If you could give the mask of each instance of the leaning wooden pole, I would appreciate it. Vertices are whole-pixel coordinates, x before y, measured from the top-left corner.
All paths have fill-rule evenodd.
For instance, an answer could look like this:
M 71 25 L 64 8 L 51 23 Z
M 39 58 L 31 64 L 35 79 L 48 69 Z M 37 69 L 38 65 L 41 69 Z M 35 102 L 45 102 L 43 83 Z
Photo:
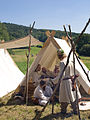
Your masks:
M 76 43 L 77 45 L 81 37 L 85 31 L 88 26 L 90 22 L 90 17 L 84 28 L 77 39 L 75 43 L 75 45 L 76 47 Z M 78 62 L 86 75 L 88 80 L 90 81 L 89 77 L 87 73 L 84 68 L 80 62 L 80 61 L 77 56 L 76 52 L 74 53 Z M 72 45 L 73 43 L 73 42 L 70 36 L 69 36 L 67 31 L 66 30 L 65 25 L 63 26 L 65 31 L 66 35 L 70 41 L 71 43 Z M 71 29 L 69 24 L 69 31 L 71 32 Z M 69 34 L 71 35 L 71 33 Z
M 89 82 L 90 82 L 89 76 L 82 65 L 76 53 L 74 53 L 79 64 L 86 75 Z
M 78 100 L 79 102 L 78 97 L 77 85 L 78 87 L 77 78 L 76 80 L 76 103 L 77 107 L 78 115 L 79 120 L 81 120 L 79 107 Z M 74 72 L 74 77 L 76 75 L 75 68 L 75 56 L 74 55 L 75 51 L 73 51 L 73 60 Z
M 81 37 L 85 31 L 88 26 L 90 22 L 90 17 L 84 28 L 80 34 L 75 44 L 76 45 L 79 41 Z
M 26 105 L 28 105 L 28 85 L 29 77 L 28 79 L 29 71 L 29 67 L 30 55 L 31 43 L 31 33 L 35 23 L 35 21 L 32 26 L 32 28 L 30 24 L 30 26 L 29 39 L 29 44 L 28 53 L 26 53 L 27 61 L 27 66 L 26 79 Z
M 75 52 L 75 45 L 73 39 L 72 41 L 71 30 L 70 24 L 68 27 L 69 27 L 70 37 L 71 39 L 70 40 L 73 51 L 73 65 L 74 77 L 76 75 L 75 66 L 75 54 L 74 56 Z M 77 78 L 76 81 L 76 103 L 77 107 L 78 115 L 79 120 L 81 120 L 79 108 L 78 101 L 78 96 L 77 87 L 78 83 L 77 85 Z
M 52 95 L 46 104 L 43 108 L 34 119 L 35 120 L 39 120 L 39 119 L 41 116 L 42 112 L 44 112 L 44 111 L 47 106 L 49 102 L 53 97 L 55 95 L 56 91 L 59 86 L 61 82 L 61 80 L 63 76 L 63 74 L 67 67 L 69 63 L 69 59 L 72 52 L 72 49 L 71 49 L 67 58 L 67 61 L 65 66 L 62 71 L 62 73 L 61 73 L 59 78 L 58 83 L 56 86 Z

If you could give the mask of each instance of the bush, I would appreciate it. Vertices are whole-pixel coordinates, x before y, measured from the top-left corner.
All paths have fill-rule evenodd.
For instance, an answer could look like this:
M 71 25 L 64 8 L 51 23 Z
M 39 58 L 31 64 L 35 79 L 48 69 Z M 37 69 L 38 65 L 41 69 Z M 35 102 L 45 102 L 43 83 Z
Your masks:
M 87 44 L 83 45 L 80 49 L 79 54 L 82 55 L 86 56 L 90 56 L 90 44 Z
M 12 49 L 8 49 L 9 54 L 14 55 L 15 55 L 14 51 Z
M 42 45 L 38 45 L 35 47 L 42 48 Z

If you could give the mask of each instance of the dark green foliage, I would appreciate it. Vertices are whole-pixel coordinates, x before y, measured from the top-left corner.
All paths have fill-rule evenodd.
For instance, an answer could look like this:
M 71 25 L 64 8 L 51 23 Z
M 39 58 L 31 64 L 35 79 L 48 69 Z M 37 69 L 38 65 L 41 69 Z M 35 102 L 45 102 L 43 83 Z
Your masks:
M 28 35 L 29 31 L 29 27 L 21 26 L 23 25 L 18 25 L 10 23 L 3 23 L 6 25 L 10 38 L 10 40 L 14 40 L 15 39 L 24 37 Z
M 80 54 L 84 56 L 90 56 L 90 44 L 84 44 L 79 51 Z
M 0 42 L 1 40 L 8 41 L 9 39 L 9 35 L 7 31 L 7 27 L 5 26 L 6 25 L 0 22 Z
M 24 26 L 20 25 L 18 25 L 10 23 L 4 23 L 3 25 L 4 29 L 2 30 L 1 31 L 1 27 L 0 27 L 0 33 L 1 37 L 0 35 L 1 40 L 4 39 L 6 41 L 15 39 L 22 38 L 28 35 L 29 33 L 29 27 Z M 85 44 L 89 44 L 90 46 L 90 34 L 84 34 L 80 40 L 79 41 L 78 45 L 76 46 L 76 50 L 78 54 L 79 52 L 79 55 L 85 55 L 89 56 L 90 55 L 89 53 L 85 54 L 83 54 L 84 52 L 83 53 L 81 48 L 85 49 L 87 48 L 83 47 Z M 32 34 L 34 37 L 43 42 L 45 42 L 47 38 L 47 37 L 45 33 L 47 30 L 48 32 L 48 29 L 33 29 Z M 62 36 L 66 36 L 66 35 L 64 31 L 56 30 L 55 30 L 56 32 L 55 37 L 58 38 L 62 38 Z M 74 33 L 73 31 L 72 36 L 73 40 L 76 41 L 79 35 L 78 33 Z M 2 34 L 1 36 L 2 32 L 3 31 L 4 37 L 3 36 Z M 6 27 L 7 29 L 8 32 L 6 32 Z M 2 25 L 1 24 L 3 23 L 0 23 L 0 26 Z M 51 32 L 53 30 L 49 30 Z M 9 36 L 8 34 L 9 32 Z
M 90 51 L 90 34 L 85 34 L 83 35 L 82 35 L 81 39 L 80 39 L 76 48 L 77 52 L 81 55 L 83 55 L 90 56 L 89 52 L 88 51 L 86 55 L 85 51 L 87 51 L 85 50 Z M 76 38 L 77 38 L 77 37 L 76 36 Z M 89 45 L 86 45 L 87 44 Z M 88 47 L 87 48 L 87 46 L 88 46 Z
M 8 49 L 9 54 L 14 55 L 15 54 L 13 50 L 12 49 Z
M 42 48 L 42 45 L 38 45 L 35 47 Z

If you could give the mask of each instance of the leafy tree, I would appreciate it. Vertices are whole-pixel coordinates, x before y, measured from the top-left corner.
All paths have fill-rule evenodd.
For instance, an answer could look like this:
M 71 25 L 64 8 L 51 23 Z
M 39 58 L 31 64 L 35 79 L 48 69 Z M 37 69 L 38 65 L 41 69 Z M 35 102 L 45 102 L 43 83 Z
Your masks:
M 0 23 L 0 40 L 3 40 L 8 41 L 9 39 L 9 35 L 7 31 L 7 29 L 5 25 L 6 24 Z
M 90 56 L 90 44 L 87 44 L 83 45 L 79 51 L 80 53 L 80 55 L 86 56 Z
M 11 40 L 21 38 L 27 36 L 29 33 L 29 27 L 23 26 L 24 25 L 20 25 L 9 23 L 4 23 L 2 28 L 1 25 L 2 27 L 2 23 L 0 23 L 0 38 L 1 40 L 5 39 L 6 41 L 9 40 Z M 83 34 L 82 38 L 79 40 L 79 42 L 76 47 L 77 53 L 80 53 L 78 54 L 83 55 L 83 53 L 81 49 L 85 44 L 89 44 L 90 46 L 90 34 Z M 47 38 L 46 34 L 44 33 L 49 29 L 33 29 L 32 35 L 39 40 L 43 42 L 45 42 Z M 56 34 L 55 35 L 56 38 L 62 38 L 62 36 L 66 36 L 64 31 L 56 30 L 55 29 Z M 74 33 L 73 31 L 72 35 L 72 39 L 73 37 L 74 41 L 76 41 L 79 34 L 78 33 Z M 52 30 L 49 30 L 51 33 Z M 3 27 L 3 31 L 2 29 Z M 8 38 L 9 35 L 9 39 Z M 8 32 L 5 32 L 6 31 Z

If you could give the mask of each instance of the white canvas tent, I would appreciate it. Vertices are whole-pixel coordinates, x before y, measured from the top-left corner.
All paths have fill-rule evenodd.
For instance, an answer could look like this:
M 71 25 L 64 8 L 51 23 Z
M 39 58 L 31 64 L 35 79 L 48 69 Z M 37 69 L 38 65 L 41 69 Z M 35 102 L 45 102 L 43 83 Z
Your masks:
M 29 45 L 29 38 L 30 40 L 29 36 L 26 36 L 26 37 L 16 40 L 8 42 L 2 43 L 0 43 L 0 97 L 4 96 L 5 95 L 13 90 L 15 90 L 20 83 L 24 77 L 24 75 L 19 69 L 16 65 L 6 49 L 16 48 L 21 47 L 25 47 Z M 32 35 L 31 38 L 31 45 L 37 45 L 42 44 L 39 40 L 35 39 Z
M 29 80 L 30 78 L 31 73 L 35 70 L 35 69 L 38 63 L 41 64 L 42 67 L 45 67 L 49 69 L 49 70 L 53 70 L 54 67 L 57 62 L 58 58 L 57 57 L 57 49 L 62 48 L 67 56 L 68 56 L 70 49 L 71 49 L 66 41 L 67 40 L 64 40 L 52 37 L 48 37 L 48 38 L 43 47 L 40 51 L 33 63 L 29 69 Z M 76 69 L 79 74 L 79 82 L 87 93 L 90 94 L 90 83 L 87 78 L 85 74 L 79 64 L 75 58 Z M 26 76 L 25 76 L 20 84 L 20 86 L 21 86 L 25 85 L 26 80 Z M 90 73 L 88 69 L 82 62 L 81 60 L 81 63 L 88 74 L 89 72 Z M 73 59 L 73 55 L 71 54 L 70 60 L 72 61 Z M 90 74 L 89 73 L 89 78 L 90 78 Z M 19 89 L 19 88 L 20 87 L 16 88 Z
M 24 76 L 24 75 L 18 68 L 12 59 L 7 50 L 1 49 L 0 50 L 0 97 L 2 97 L 3 96 L 9 92 L 11 92 L 11 91 L 16 89 L 17 85 L 19 85 L 19 84 L 23 78 Z

